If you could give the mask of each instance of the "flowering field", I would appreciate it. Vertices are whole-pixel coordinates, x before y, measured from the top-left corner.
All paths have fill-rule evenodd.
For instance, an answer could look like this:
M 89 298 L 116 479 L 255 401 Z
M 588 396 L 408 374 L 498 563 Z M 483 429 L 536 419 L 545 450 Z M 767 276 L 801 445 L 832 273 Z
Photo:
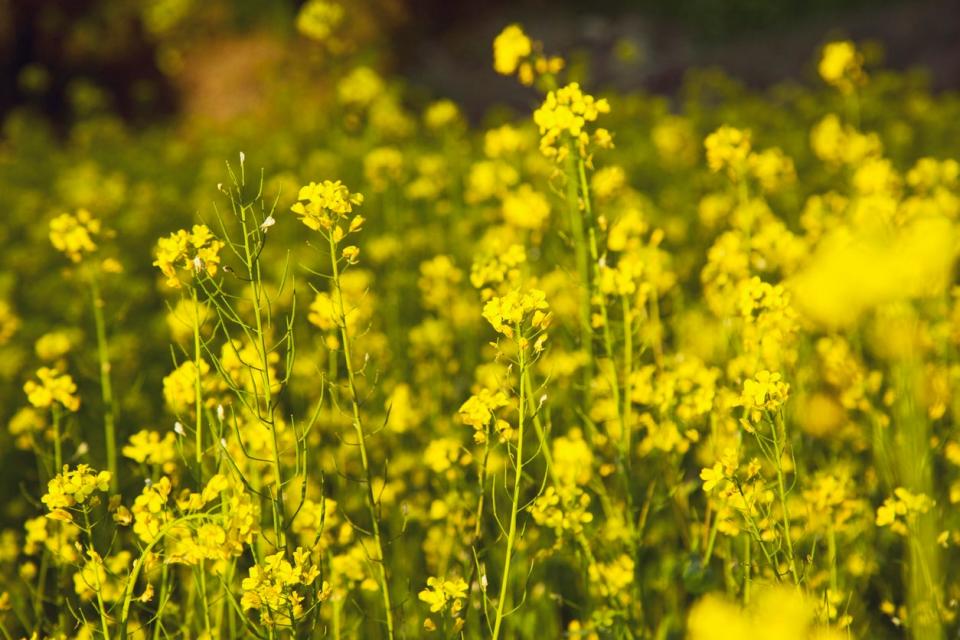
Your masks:
M 527 111 L 496 110 L 474 125 L 451 100 L 420 100 L 367 64 L 337 34 L 350 20 L 336 4 L 312 0 L 297 17 L 303 43 L 317 57 L 278 80 L 268 109 L 226 127 L 170 125 L 134 130 L 104 110 L 92 109 L 62 136 L 27 111 L 10 114 L 0 137 L 0 404 L 6 429 L 0 439 L 0 632 L 3 638 L 646 638 L 819 640 L 908 637 L 933 640 L 957 634 L 960 560 L 960 401 L 960 290 L 953 282 L 960 237 L 960 98 L 927 92 L 922 75 L 884 72 L 875 49 L 840 40 L 811 53 L 810 80 L 755 92 L 716 72 L 695 72 L 675 98 L 602 92 L 562 55 L 514 23 L 493 40 L 491 74 L 513 77 L 531 106 Z

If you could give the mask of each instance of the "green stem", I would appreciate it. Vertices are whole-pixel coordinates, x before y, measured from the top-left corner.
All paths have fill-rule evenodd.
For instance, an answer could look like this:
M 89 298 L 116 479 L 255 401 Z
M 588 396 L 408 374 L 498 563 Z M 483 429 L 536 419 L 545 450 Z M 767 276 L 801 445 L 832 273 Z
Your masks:
M 785 441 L 786 431 L 781 418 L 771 421 L 773 440 L 774 464 L 776 468 L 778 497 L 781 504 L 782 518 L 789 568 L 794 584 L 799 585 L 800 580 L 796 565 L 793 546 L 785 480 L 783 470 L 782 460 L 785 444 L 779 433 L 782 427 Z
M 569 222 L 573 239 L 576 260 L 581 289 L 580 294 L 580 347 L 587 356 L 583 379 L 585 407 L 589 402 L 594 366 L 592 344 L 591 299 L 590 274 L 583 219 L 580 207 L 574 156 L 568 154 L 567 163 L 567 195 Z
M 250 241 L 250 235 L 257 232 L 256 222 L 253 223 L 253 230 L 248 229 L 247 207 L 241 203 L 240 208 L 241 225 L 243 232 L 245 260 L 250 282 L 251 299 L 256 325 L 256 341 L 263 388 L 263 411 L 265 415 L 259 415 L 258 419 L 267 425 L 271 433 L 273 462 L 276 490 L 273 502 L 275 541 L 278 548 L 286 549 L 285 520 L 285 505 L 283 493 L 283 478 L 281 470 L 279 442 L 275 420 L 268 358 L 269 352 L 267 348 L 261 307 L 262 279 L 259 261 L 254 257 Z M 260 398 L 258 393 L 256 400 L 260 414 Z
M 394 639 L 394 628 L 393 613 L 386 567 L 384 548 L 377 511 L 376 499 L 373 490 L 373 476 L 369 461 L 366 443 L 366 436 L 360 414 L 360 401 L 356 383 L 356 377 L 352 360 L 351 341 L 347 325 L 346 314 L 341 286 L 336 244 L 331 234 L 327 234 L 329 245 L 332 274 L 332 282 L 336 292 L 340 330 L 351 398 L 354 428 L 357 437 L 366 488 L 366 500 L 370 516 L 376 551 L 374 560 L 378 567 L 378 574 L 385 611 L 385 620 L 388 638 Z
M 744 574 L 743 599 L 743 603 L 745 607 L 749 605 L 750 601 L 751 583 L 751 552 L 752 542 L 750 536 L 746 535 L 744 539 L 743 560 Z
M 195 385 L 196 441 L 195 445 L 196 449 L 195 455 L 198 486 L 202 487 L 203 477 L 202 457 L 203 453 L 202 438 L 202 429 L 203 409 L 201 375 L 201 366 L 202 360 L 201 353 L 200 320 L 198 296 L 196 287 L 191 287 L 194 313 L 194 327 Z
M 111 379 L 111 364 L 109 358 L 109 349 L 103 312 L 104 302 L 101 295 L 98 278 L 92 271 L 89 278 L 97 341 L 97 345 L 102 399 L 104 411 L 104 430 L 108 469 L 111 474 L 110 487 L 112 492 L 117 492 L 119 484 L 117 469 L 116 438 L 115 429 L 115 417 L 116 409 L 113 395 Z
M 106 609 L 102 594 L 102 586 L 99 568 L 93 570 L 96 577 L 96 595 L 99 615 L 105 640 L 109 640 L 110 637 Z M 87 534 L 90 545 L 90 549 L 96 555 L 96 551 L 93 545 L 92 534 L 87 507 L 85 505 L 82 510 L 85 524 L 85 530 Z M 103 565 L 103 561 L 97 553 L 101 567 Z
M 517 519 L 519 509 L 523 462 L 523 451 L 526 386 L 523 382 L 526 368 L 525 355 L 525 349 L 521 346 L 518 357 L 518 364 L 521 383 L 519 393 L 518 422 L 514 485 L 504 565 L 492 639 L 498 640 L 504 617 L 505 606 L 509 584 L 510 569 L 516 537 Z M 522 335 L 519 326 L 515 329 L 518 336 Z
M 631 378 L 633 363 L 633 316 L 627 296 L 621 296 L 624 330 L 624 379 L 622 445 L 627 467 L 630 468 L 630 458 L 632 421 Z

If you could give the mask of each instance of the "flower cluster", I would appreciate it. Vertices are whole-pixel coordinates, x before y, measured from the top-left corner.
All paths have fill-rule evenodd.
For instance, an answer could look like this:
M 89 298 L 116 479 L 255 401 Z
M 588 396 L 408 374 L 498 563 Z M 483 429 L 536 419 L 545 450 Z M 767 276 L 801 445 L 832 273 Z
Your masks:
M 179 269 L 195 275 L 205 274 L 210 277 L 216 276 L 221 260 L 220 252 L 224 246 L 223 242 L 215 237 L 207 225 L 193 225 L 191 230 L 182 229 L 158 241 L 156 249 L 156 259 L 153 264 L 158 267 L 166 279 L 166 284 L 170 287 L 179 289 L 182 285 Z
M 338 236 L 334 242 L 338 242 L 344 235 L 344 231 L 337 225 L 351 214 L 355 206 L 360 206 L 364 199 L 361 193 L 352 193 L 339 181 L 326 180 L 321 183 L 312 182 L 300 188 L 297 197 L 298 201 L 291 208 L 305 226 L 313 230 L 329 232 L 336 227 L 334 234 Z M 349 232 L 358 231 L 364 220 L 362 216 L 357 215 L 352 218 L 349 224 Z
M 66 510 L 82 505 L 97 491 L 107 491 L 111 478 L 110 472 L 106 471 L 97 472 L 88 465 L 82 463 L 72 470 L 65 464 L 62 471 L 49 481 L 46 492 L 40 500 L 51 510 L 50 517 L 69 522 L 72 521 L 72 515 Z
M 866 76 L 863 70 L 863 58 L 851 41 L 838 41 L 829 43 L 824 46 L 821 59 L 818 65 L 818 71 L 822 79 L 829 84 L 837 88 L 844 94 L 852 93 L 857 87 L 865 83 Z
M 512 24 L 504 28 L 493 41 L 494 68 L 497 73 L 508 76 L 516 74 L 521 83 L 528 86 L 533 84 L 538 75 L 551 75 L 559 73 L 564 67 L 564 60 L 559 57 L 548 57 L 541 54 L 542 44 L 529 38 L 520 25 Z
M 77 387 L 72 377 L 68 374 L 46 367 L 41 367 L 37 372 L 38 381 L 30 380 L 25 383 L 23 388 L 31 405 L 38 408 L 49 408 L 55 404 L 59 405 L 70 411 L 79 411 L 80 399 L 77 393 Z
M 580 85 L 574 82 L 554 91 L 548 93 L 544 102 L 534 113 L 534 121 L 541 133 L 540 150 L 544 155 L 561 163 L 572 150 L 576 150 L 580 158 L 589 159 L 588 145 L 592 142 L 600 148 L 611 148 L 613 138 L 605 128 L 595 128 L 591 134 L 587 131 L 588 123 L 596 122 L 601 114 L 609 114 L 610 106 L 606 99 L 597 99 L 581 90 Z
M 464 625 L 462 614 L 468 586 L 465 580 L 459 577 L 452 579 L 444 579 L 436 577 L 430 577 L 427 581 L 427 587 L 418 593 L 419 599 L 429 605 L 431 613 L 439 613 L 450 616 L 453 620 L 453 632 L 458 632 Z M 435 630 L 437 625 L 428 617 L 424 625 L 427 630 Z
M 241 586 L 243 593 L 240 605 L 245 611 L 252 610 L 258 611 L 261 623 L 289 626 L 298 618 L 303 615 L 307 590 L 303 587 L 311 587 L 319 575 L 319 570 L 311 560 L 310 553 L 299 546 L 293 553 L 293 563 L 288 560 L 284 552 L 279 552 L 265 557 L 263 561 L 250 567 L 247 578 L 243 579 Z M 325 584 L 321 592 L 321 598 L 326 598 L 328 588 Z
M 74 214 L 64 213 L 51 220 L 49 228 L 49 237 L 52 244 L 57 250 L 65 254 L 72 262 L 77 263 L 81 262 L 85 255 L 95 252 L 97 248 L 96 239 L 102 231 L 102 225 L 100 220 L 96 218 L 86 209 L 80 209 Z

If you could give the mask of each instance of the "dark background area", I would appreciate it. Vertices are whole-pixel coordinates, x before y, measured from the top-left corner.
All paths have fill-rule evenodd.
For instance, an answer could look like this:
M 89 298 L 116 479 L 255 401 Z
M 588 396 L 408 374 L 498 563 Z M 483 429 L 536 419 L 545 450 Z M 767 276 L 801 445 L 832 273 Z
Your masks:
M 960 0 L 485 0 L 479 3 L 450 0 L 343 0 L 344 7 L 373 23 L 378 63 L 430 94 L 449 97 L 464 105 L 469 114 L 479 114 L 491 104 L 515 100 L 516 83 L 495 77 L 490 70 L 490 42 L 505 23 L 519 21 L 551 51 L 571 52 L 572 65 L 589 59 L 589 76 L 595 85 L 672 94 L 678 89 L 688 68 L 718 67 L 751 86 L 763 87 L 787 79 L 811 79 L 816 49 L 830 38 L 843 37 L 882 44 L 884 66 L 895 69 L 927 68 L 934 90 L 960 89 Z M 172 50 L 177 53 L 181 69 L 209 67 L 214 78 L 217 69 L 242 63 L 235 75 L 243 82 L 242 59 L 274 55 L 277 48 L 303 46 L 292 27 L 299 1 L 217 0 L 186 2 L 190 12 L 171 28 L 157 29 L 143 7 L 162 6 L 157 0 L 0 0 L 0 115 L 27 104 L 61 124 L 77 111 L 76 103 L 98 99 L 131 122 L 150 122 L 190 111 L 193 91 L 203 91 L 206 80 L 164 68 Z M 230 87 L 214 86 L 217 100 L 231 101 Z M 83 94 L 87 86 L 98 87 L 93 96 Z

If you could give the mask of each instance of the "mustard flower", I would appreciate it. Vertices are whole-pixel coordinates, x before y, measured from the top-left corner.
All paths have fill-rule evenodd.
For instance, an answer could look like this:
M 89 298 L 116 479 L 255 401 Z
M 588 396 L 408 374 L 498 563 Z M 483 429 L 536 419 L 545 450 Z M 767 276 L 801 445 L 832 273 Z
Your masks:
M 865 83 L 866 76 L 862 68 L 863 62 L 862 56 L 851 41 L 830 42 L 824 46 L 818 68 L 818 72 L 823 80 L 846 94 L 851 93 L 856 87 Z
M 363 195 L 359 193 L 352 193 L 339 181 L 334 182 L 326 180 L 321 183 L 311 182 L 299 190 L 298 201 L 290 208 L 309 229 L 328 231 L 353 212 L 354 206 L 360 206 L 363 202 Z M 351 230 L 362 223 L 362 217 L 356 216 L 351 223 Z M 355 222 L 359 219 L 360 223 Z
M 587 146 L 591 139 L 586 130 L 587 123 L 595 122 L 601 114 L 610 113 L 610 105 L 606 99 L 597 99 L 582 91 L 578 83 L 574 82 L 554 91 L 548 93 L 544 102 L 534 113 L 534 121 L 539 128 L 541 136 L 540 149 L 543 154 L 558 161 L 564 160 L 569 150 L 567 142 L 575 144 L 581 158 L 588 159 Z M 594 141 L 601 147 L 608 147 L 612 145 L 608 131 L 598 128 L 594 134 Z
M 458 577 L 451 580 L 431 577 L 427 581 L 427 587 L 419 592 L 418 596 L 420 600 L 430 605 L 431 612 L 435 613 L 443 611 L 449 606 L 454 614 L 458 613 L 462 608 L 462 600 L 466 597 L 468 585 L 462 578 Z
M 706 137 L 704 144 L 706 151 L 707 163 L 711 171 L 716 172 L 725 171 L 731 179 L 738 179 L 743 177 L 751 148 L 751 134 L 749 130 L 742 130 L 723 125 Z
M 511 24 L 504 28 L 494 40 L 493 44 L 494 60 L 494 69 L 501 75 L 513 75 L 517 70 L 523 60 L 532 54 L 533 48 L 532 41 L 524 32 L 521 26 L 517 24 Z
M 220 252 L 225 244 L 216 238 L 206 225 L 194 225 L 191 230 L 181 229 L 158 241 L 156 249 L 156 259 L 153 264 L 158 267 L 166 278 L 166 284 L 174 289 L 182 286 L 178 270 L 184 270 L 193 275 L 205 274 L 212 278 L 217 274 L 220 261 Z
M 74 214 L 65 213 L 56 217 L 50 223 L 49 234 L 50 240 L 54 247 L 66 255 L 72 262 L 77 263 L 81 262 L 84 256 L 97 250 L 95 239 L 101 232 L 101 222 L 85 209 L 80 209 Z
M 296 28 L 303 35 L 318 42 L 328 41 L 342 23 L 345 16 L 345 9 L 340 3 L 327 0 L 310 0 L 301 7 L 296 20 Z
M 65 510 L 84 504 L 95 491 L 108 491 L 112 473 L 108 471 L 97 472 L 88 465 L 80 464 L 72 471 L 68 465 L 64 465 L 61 472 L 48 482 L 47 492 L 42 496 L 41 500 L 51 511 L 50 517 L 63 520 L 68 522 L 72 521 L 72 516 Z
M 23 388 L 31 405 L 38 408 L 47 408 L 56 403 L 73 412 L 78 411 L 80 404 L 80 397 L 76 395 L 77 389 L 75 382 L 69 374 L 61 373 L 54 369 L 43 367 L 36 372 L 40 383 L 33 380 L 26 381 Z

